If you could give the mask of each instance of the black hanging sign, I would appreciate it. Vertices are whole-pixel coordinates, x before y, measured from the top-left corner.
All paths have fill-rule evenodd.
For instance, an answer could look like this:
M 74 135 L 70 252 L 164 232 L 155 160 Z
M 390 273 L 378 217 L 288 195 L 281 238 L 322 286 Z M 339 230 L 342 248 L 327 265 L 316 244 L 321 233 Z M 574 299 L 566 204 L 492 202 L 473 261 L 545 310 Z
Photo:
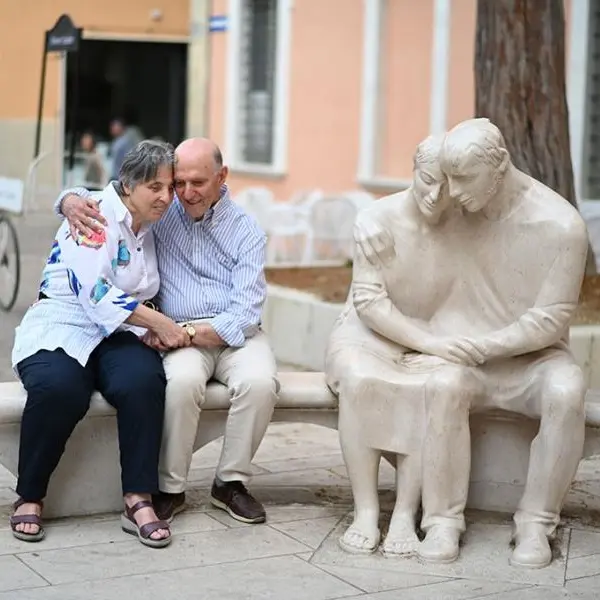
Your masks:
M 46 34 L 46 43 L 45 48 L 46 52 L 76 52 L 79 48 L 82 30 L 81 28 L 76 28 L 69 15 L 63 14 L 59 18 L 52 29 L 48 30 Z

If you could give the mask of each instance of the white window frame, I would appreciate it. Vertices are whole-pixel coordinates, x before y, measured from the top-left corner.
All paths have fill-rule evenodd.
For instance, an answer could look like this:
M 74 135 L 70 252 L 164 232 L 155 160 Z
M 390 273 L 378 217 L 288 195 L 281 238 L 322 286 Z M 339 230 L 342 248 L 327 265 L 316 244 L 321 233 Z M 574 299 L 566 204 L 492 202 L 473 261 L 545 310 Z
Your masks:
M 364 31 L 361 121 L 357 178 L 359 184 L 365 187 L 386 191 L 405 189 L 410 186 L 411 180 L 386 177 L 377 174 L 377 161 L 379 149 L 379 122 L 382 117 L 381 79 L 382 63 L 382 26 L 384 22 L 387 0 L 364 0 Z M 434 0 L 433 39 L 433 47 L 431 68 L 430 127 L 430 133 L 443 133 L 447 128 L 448 83 L 450 60 L 451 12 L 451 0 Z
M 569 59 L 567 67 L 567 99 L 569 115 L 569 124 L 571 148 L 571 155 L 576 197 L 577 201 L 600 200 L 583 197 L 583 177 L 587 151 L 584 136 L 587 118 L 586 111 L 588 63 L 589 28 L 590 0 L 572 0 L 570 13 L 569 52 Z
M 273 106 L 273 158 L 271 164 L 248 163 L 243 160 L 240 154 L 241 148 L 239 142 L 240 94 L 242 31 L 243 0 L 229 0 L 228 17 L 229 26 L 226 87 L 225 136 L 227 161 L 231 170 L 240 173 L 280 177 L 287 173 L 289 89 L 291 62 L 291 18 L 294 0 L 278 0 L 276 32 L 274 101 Z

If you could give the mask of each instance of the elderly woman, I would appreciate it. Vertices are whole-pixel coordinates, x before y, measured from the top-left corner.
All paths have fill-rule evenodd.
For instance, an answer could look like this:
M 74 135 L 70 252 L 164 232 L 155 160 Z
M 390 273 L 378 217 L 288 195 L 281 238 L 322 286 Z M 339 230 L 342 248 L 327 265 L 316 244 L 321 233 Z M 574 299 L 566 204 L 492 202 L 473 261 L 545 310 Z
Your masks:
M 172 146 L 163 142 L 143 141 L 128 153 L 121 167 L 118 182 L 113 182 L 97 195 L 101 212 L 108 224 L 103 233 L 88 237 L 70 231 L 67 221 L 59 229 L 44 270 L 38 301 L 30 307 L 17 330 L 12 360 L 28 396 L 22 420 L 17 491 L 18 497 L 10 524 L 14 536 L 21 540 L 33 542 L 44 538 L 41 514 L 49 480 L 60 459 L 69 436 L 88 410 L 92 393 L 96 388 L 117 411 L 118 428 L 125 509 L 121 519 L 123 531 L 136 535 L 144 545 L 164 548 L 171 540 L 168 523 L 157 520 L 150 496 L 158 491 L 158 462 L 163 420 L 166 381 L 160 354 L 143 343 L 141 338 L 148 330 L 169 348 L 187 346 L 190 342 L 188 334 L 172 320 L 143 304 L 158 292 L 159 280 L 153 237 L 148 225 L 161 218 L 173 199 L 174 152 Z

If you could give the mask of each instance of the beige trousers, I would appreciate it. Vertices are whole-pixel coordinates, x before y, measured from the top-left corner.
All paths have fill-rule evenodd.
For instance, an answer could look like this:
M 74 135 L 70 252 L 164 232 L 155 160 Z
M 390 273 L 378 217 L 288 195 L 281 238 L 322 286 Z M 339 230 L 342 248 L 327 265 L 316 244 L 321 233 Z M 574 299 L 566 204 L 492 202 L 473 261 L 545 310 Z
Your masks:
M 231 397 L 231 404 L 226 426 L 222 450 L 216 474 L 221 481 L 248 481 L 251 474 L 251 461 L 262 440 L 272 416 L 279 388 L 276 364 L 267 336 L 261 331 L 240 348 L 201 349 L 192 347 L 179 349 L 168 353 L 163 360 L 167 379 L 165 414 L 159 466 L 159 486 L 161 491 L 168 493 L 179 493 L 184 491 L 193 453 L 193 447 L 198 428 L 201 409 L 205 399 L 206 384 L 211 377 L 227 386 Z

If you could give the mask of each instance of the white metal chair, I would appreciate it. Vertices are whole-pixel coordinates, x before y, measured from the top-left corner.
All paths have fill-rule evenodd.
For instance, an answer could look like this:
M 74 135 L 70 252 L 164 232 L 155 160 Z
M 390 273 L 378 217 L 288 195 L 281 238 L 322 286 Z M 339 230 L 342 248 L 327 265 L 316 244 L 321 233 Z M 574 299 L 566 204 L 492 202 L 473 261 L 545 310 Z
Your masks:
M 341 193 L 341 195 L 351 200 L 356 207 L 358 212 L 359 211 L 371 205 L 376 199 L 374 195 L 369 192 L 362 190 L 352 190 Z
M 323 248 L 328 255 L 333 249 L 333 257 L 329 256 L 324 260 L 333 258 L 347 260 L 353 256 L 353 229 L 357 212 L 357 207 L 351 200 L 344 196 L 329 196 L 324 197 L 313 203 L 311 208 L 309 250 L 311 259 L 315 262 L 322 260 Z

